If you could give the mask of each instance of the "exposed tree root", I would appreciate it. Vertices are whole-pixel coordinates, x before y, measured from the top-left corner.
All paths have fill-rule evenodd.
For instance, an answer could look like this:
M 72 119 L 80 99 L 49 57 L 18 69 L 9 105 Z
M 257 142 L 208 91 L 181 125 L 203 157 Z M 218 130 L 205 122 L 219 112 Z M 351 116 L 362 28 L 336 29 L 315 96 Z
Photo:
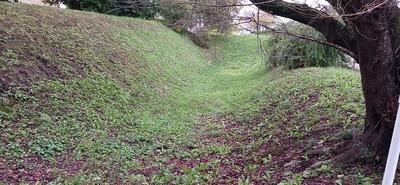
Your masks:
M 320 149 L 314 150 L 308 150 L 304 153 L 308 156 L 311 157 L 317 156 L 321 156 L 327 153 L 329 153 L 332 151 L 330 150 L 332 149 L 328 148 L 325 147 Z
M 303 170 L 303 175 L 306 176 L 313 170 L 325 164 L 330 164 L 334 166 L 341 166 L 356 162 L 362 160 L 364 160 L 365 156 L 364 155 L 367 146 L 358 140 L 355 139 L 355 140 L 342 143 L 336 146 L 343 146 L 343 147 L 331 149 L 329 148 L 323 148 L 316 150 L 312 150 L 306 151 L 306 154 L 310 156 L 320 156 L 327 153 L 335 154 L 339 154 L 331 159 L 323 161 L 319 161 L 315 163 L 310 166 L 304 171 Z M 345 144 L 344 146 L 342 145 Z
M 311 171 L 325 164 L 330 164 L 332 161 L 332 159 L 328 159 L 330 160 L 320 161 L 315 163 L 309 167 L 304 171 L 303 172 L 303 176 L 307 177 L 308 176 L 311 174 Z
M 365 145 L 361 143 L 358 143 L 353 145 L 353 147 L 350 146 L 346 146 L 346 150 L 339 155 L 331 159 L 333 165 L 337 166 L 344 165 L 358 161 L 363 159 L 364 157 L 362 153 L 363 149 L 367 148 L 366 147 Z

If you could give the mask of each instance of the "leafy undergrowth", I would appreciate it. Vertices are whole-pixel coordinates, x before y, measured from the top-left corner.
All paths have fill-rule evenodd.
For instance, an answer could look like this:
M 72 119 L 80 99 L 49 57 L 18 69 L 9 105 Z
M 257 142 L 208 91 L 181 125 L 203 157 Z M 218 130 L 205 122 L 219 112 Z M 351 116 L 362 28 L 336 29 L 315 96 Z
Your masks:
M 201 124 L 196 126 L 196 133 L 191 139 L 192 143 L 179 146 L 181 150 L 175 151 L 162 150 L 156 154 L 148 156 L 143 156 L 139 158 L 145 168 L 134 173 L 140 173 L 136 177 L 138 182 L 154 184 L 170 183 L 175 184 L 364 184 L 379 183 L 381 167 L 371 164 L 375 156 L 366 148 L 362 155 L 364 160 L 342 168 L 332 166 L 332 164 L 325 164 L 315 169 L 307 170 L 312 164 L 335 157 L 329 152 L 316 154 L 308 151 L 333 148 L 339 143 L 353 138 L 362 127 L 363 118 L 363 101 L 358 73 L 344 69 L 331 68 L 327 69 L 313 68 L 290 71 L 275 71 L 263 77 L 263 84 L 252 89 L 252 98 L 229 113 L 203 115 L 199 120 Z
M 258 52 L 256 37 L 231 36 L 215 38 L 208 50 L 201 50 L 187 39 L 173 32 L 156 22 L 14 3 L 0 3 L 0 83 L 0 183 L 9 184 L 130 184 L 369 184 L 383 171 L 379 167 L 366 165 L 375 156 L 365 148 L 364 161 L 342 169 L 325 164 L 306 173 L 302 173 L 314 162 L 332 158 L 330 154 L 311 155 L 310 149 L 330 148 L 360 132 L 364 110 L 359 74 L 345 69 L 331 68 L 327 69 L 315 68 L 287 71 L 280 69 L 267 72 Z
M 188 104 L 189 100 L 184 93 L 210 64 L 202 51 L 186 38 L 153 21 L 101 15 L 99 14 L 16 3 L 1 2 L 0 7 L 0 129 L 0 178 L 3 183 L 34 182 L 50 183 L 49 182 L 79 181 L 95 183 L 114 183 L 119 179 L 126 179 L 131 175 L 129 171 L 137 166 L 136 156 L 147 155 L 171 140 L 180 140 L 192 126 L 191 122 L 197 119 L 197 107 Z

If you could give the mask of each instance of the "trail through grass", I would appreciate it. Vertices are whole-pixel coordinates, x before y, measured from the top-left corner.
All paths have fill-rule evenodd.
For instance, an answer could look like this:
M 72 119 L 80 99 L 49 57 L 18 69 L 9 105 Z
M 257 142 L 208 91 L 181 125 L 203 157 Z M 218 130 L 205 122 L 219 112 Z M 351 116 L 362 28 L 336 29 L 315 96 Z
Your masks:
M 235 110 L 238 106 L 242 105 L 251 98 L 253 92 L 255 87 L 261 84 L 261 79 L 265 74 L 265 68 L 261 61 L 260 55 L 258 54 L 257 41 L 255 37 L 230 37 L 226 38 L 220 38 L 215 42 L 213 47 L 207 52 L 211 53 L 212 60 L 211 67 L 198 78 L 193 86 L 189 88 L 187 94 L 190 95 L 197 105 L 201 105 L 201 108 L 206 109 L 207 113 L 221 113 Z
M 357 179 L 357 183 L 370 183 L 376 174 L 368 169 L 349 171 L 333 168 L 329 165 L 325 165 L 312 171 L 308 174 L 302 174 L 312 163 L 332 157 L 328 153 L 321 155 L 309 155 L 306 151 L 314 148 L 333 147 L 336 143 L 353 137 L 362 126 L 363 103 L 358 73 L 344 69 L 331 68 L 327 69 L 316 68 L 293 71 L 287 71 L 280 69 L 267 73 L 257 52 L 256 38 L 252 37 L 228 37 L 216 41 L 208 52 L 218 51 L 218 55 L 213 56 L 211 66 L 189 85 L 181 91 L 177 91 L 177 97 L 184 97 L 179 106 L 168 114 L 185 115 L 194 115 L 185 130 L 179 130 L 186 133 L 159 147 L 152 155 L 137 157 L 142 165 L 132 178 L 133 182 L 156 184 L 240 184 L 253 183 L 258 184 L 299 183 L 311 184 L 320 183 L 347 183 Z M 371 155 L 366 152 L 365 161 L 371 160 Z M 189 110 L 194 112 L 181 114 Z

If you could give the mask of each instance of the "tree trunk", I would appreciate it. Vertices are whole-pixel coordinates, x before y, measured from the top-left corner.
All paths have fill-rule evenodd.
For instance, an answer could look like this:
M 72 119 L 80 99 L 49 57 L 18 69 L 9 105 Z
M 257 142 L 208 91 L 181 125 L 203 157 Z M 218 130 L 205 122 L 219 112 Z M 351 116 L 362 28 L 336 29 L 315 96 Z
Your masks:
M 379 9 L 379 13 L 373 12 L 362 15 L 352 21 L 356 30 L 358 30 L 355 35 L 358 57 L 356 60 L 359 62 L 362 82 L 362 88 L 365 100 L 366 114 L 363 133 L 360 140 L 364 148 L 360 148 L 364 151 L 373 151 L 377 160 L 381 159 L 386 160 L 390 144 L 393 129 L 394 119 L 397 109 L 397 104 L 399 91 L 397 85 L 397 66 L 394 57 L 390 30 L 391 12 L 389 7 L 385 9 Z M 359 157 L 364 157 L 362 152 Z
M 391 8 L 379 9 L 379 13 L 373 12 L 363 14 L 352 20 L 355 31 L 356 49 L 358 54 L 356 60 L 360 65 L 362 87 L 365 103 L 366 113 L 363 133 L 348 146 L 346 151 L 333 160 L 334 163 L 345 163 L 360 159 L 373 158 L 368 160 L 386 161 L 389 149 L 398 106 L 399 88 L 398 89 L 399 82 L 397 70 L 399 63 L 395 59 L 395 53 L 393 48 L 397 47 L 397 34 L 393 34 L 393 26 L 392 22 L 393 12 Z
M 81 1 L 77 0 L 72 0 L 68 1 L 70 3 L 68 4 L 70 9 L 79 10 L 81 10 Z

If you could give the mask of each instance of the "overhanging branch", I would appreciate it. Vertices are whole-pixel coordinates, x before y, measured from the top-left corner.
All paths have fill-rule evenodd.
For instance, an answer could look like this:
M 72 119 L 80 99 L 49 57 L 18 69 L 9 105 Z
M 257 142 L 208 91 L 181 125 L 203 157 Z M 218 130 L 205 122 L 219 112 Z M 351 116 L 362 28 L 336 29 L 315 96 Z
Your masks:
M 287 31 L 280 31 L 270 28 L 265 27 L 268 29 L 272 31 L 273 33 L 285 35 L 311 41 L 314 42 L 327 46 L 337 49 L 345 53 L 350 56 L 350 57 L 355 58 L 355 54 L 351 51 L 348 49 L 332 43 L 326 41 L 321 39 L 306 35 L 298 34 Z
M 347 26 L 335 18 L 330 16 L 324 12 L 320 11 L 305 4 L 301 4 L 285 2 L 281 0 L 269 1 L 271 0 L 249 0 L 253 3 L 261 10 L 271 14 L 288 18 L 296 21 L 310 26 L 314 28 L 323 34 L 327 40 L 327 42 L 341 47 L 349 51 L 355 51 L 355 40 L 352 35 Z M 357 55 L 357 53 L 353 53 L 353 56 Z

